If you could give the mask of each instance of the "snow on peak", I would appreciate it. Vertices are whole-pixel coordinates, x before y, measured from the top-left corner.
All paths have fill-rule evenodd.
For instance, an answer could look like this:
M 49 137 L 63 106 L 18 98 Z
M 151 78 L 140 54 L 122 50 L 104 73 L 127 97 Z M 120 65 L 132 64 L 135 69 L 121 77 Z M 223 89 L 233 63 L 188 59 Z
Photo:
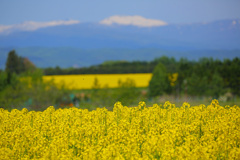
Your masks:
M 9 33 L 13 30 L 31 31 L 32 31 L 42 28 L 54 26 L 63 25 L 69 25 L 81 23 L 79 21 L 75 20 L 71 20 L 65 21 L 61 20 L 59 21 L 55 21 L 43 22 L 27 21 L 23 23 L 19 24 L 9 25 L 0 25 L 0 33 L 2 32 Z
M 115 15 L 117 16 L 112 16 L 101 21 L 100 20 L 100 24 L 109 25 L 115 24 L 124 25 L 131 25 L 141 27 L 155 27 L 167 25 L 167 23 L 163 21 L 159 20 L 152 19 L 148 19 L 141 16 L 121 16 Z

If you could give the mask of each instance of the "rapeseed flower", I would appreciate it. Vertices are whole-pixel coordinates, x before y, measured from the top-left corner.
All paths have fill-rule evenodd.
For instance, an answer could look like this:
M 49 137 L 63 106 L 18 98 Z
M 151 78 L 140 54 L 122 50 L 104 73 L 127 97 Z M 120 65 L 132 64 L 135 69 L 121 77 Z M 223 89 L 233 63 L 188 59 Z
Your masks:
M 155 104 L 151 107 L 147 107 L 145 102 L 140 102 L 137 107 L 130 107 L 124 106 L 118 101 L 114 106 L 113 111 L 109 111 L 105 108 L 98 108 L 92 111 L 85 109 L 79 109 L 74 107 L 56 110 L 53 106 L 48 107 L 45 111 L 41 112 L 29 111 L 26 109 L 19 110 L 15 109 L 9 111 L 0 108 L 0 119 L 1 123 L 0 128 L 0 155 L 1 159 L 91 159 L 191 159 L 240 159 L 240 110 L 238 106 L 221 106 L 215 99 L 210 105 L 191 106 L 187 103 L 183 103 L 182 107 L 177 107 L 168 101 L 162 106 Z

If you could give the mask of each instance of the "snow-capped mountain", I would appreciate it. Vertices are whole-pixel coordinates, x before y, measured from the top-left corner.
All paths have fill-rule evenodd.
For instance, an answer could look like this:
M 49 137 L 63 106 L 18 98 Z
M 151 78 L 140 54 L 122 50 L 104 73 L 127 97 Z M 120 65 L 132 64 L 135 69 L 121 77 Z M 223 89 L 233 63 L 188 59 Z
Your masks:
M 229 58 L 240 57 L 240 19 L 219 20 L 214 22 L 187 24 L 169 24 L 160 20 L 147 19 L 139 16 L 127 16 L 123 17 L 113 16 L 103 20 L 98 23 L 85 23 L 74 20 L 45 22 L 26 22 L 16 25 L 0 26 L 0 69 L 4 69 L 8 51 L 15 49 L 20 56 L 27 57 L 35 64 L 39 67 L 46 67 L 59 65 L 61 67 L 70 67 L 76 65 L 80 67 L 99 64 L 107 60 L 143 60 L 148 61 L 163 55 L 170 56 L 177 58 L 184 57 L 196 60 L 201 57 L 211 57 L 220 59 Z
M 240 49 L 240 19 L 224 20 L 206 23 L 188 24 L 168 24 L 165 22 L 157 20 L 151 20 L 136 16 L 134 18 L 128 17 L 124 19 L 120 17 L 111 17 L 98 23 L 82 23 L 73 20 L 67 21 L 58 21 L 41 23 L 31 22 L 9 26 L 0 26 L 0 47 L 30 47 L 34 46 L 43 47 L 58 47 L 62 46 L 82 48 L 88 49 L 95 48 L 155 48 L 179 50 L 198 49 Z

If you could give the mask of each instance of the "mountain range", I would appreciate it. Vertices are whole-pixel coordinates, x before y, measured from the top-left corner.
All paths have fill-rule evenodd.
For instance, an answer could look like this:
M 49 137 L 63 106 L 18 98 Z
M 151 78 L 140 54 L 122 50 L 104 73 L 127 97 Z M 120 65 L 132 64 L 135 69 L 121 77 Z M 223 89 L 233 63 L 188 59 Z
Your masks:
M 227 58 L 240 57 L 240 19 L 228 19 L 205 23 L 183 24 L 168 24 L 163 22 L 154 24 L 162 24 L 152 27 L 147 26 L 125 25 L 114 23 L 109 23 L 109 21 L 103 21 L 107 23 L 81 23 L 77 21 L 73 21 L 69 23 L 62 22 L 57 25 L 48 26 L 27 30 L 11 27 L 5 32 L 0 32 L 0 68 L 4 68 L 7 54 L 10 50 L 15 49 L 19 55 L 27 57 L 39 67 L 48 67 L 57 65 L 61 67 L 80 66 L 78 67 L 93 65 L 101 63 L 107 60 L 150 60 L 163 55 L 177 57 L 186 57 L 190 59 L 197 59 L 204 56 L 222 59 Z

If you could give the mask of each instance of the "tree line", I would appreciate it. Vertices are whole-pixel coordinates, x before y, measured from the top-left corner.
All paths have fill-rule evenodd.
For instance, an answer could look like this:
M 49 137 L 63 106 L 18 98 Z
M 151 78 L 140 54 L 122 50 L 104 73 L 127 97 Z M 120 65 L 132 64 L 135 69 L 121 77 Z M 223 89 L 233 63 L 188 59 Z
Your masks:
M 136 61 L 131 62 L 125 61 L 108 61 L 98 65 L 96 65 L 88 67 L 76 68 L 61 68 L 58 66 L 54 67 L 56 68 L 51 67 L 43 69 L 45 75 L 60 75 L 79 74 L 112 74 L 131 73 L 151 73 L 156 65 L 158 63 L 154 62 Z
M 129 73 L 153 73 L 153 77 L 149 84 L 149 91 L 148 93 L 149 97 L 153 97 L 165 94 L 171 94 L 180 95 L 187 94 L 193 96 L 207 96 L 218 97 L 223 94 L 228 92 L 234 95 L 240 95 L 240 59 L 237 57 L 231 60 L 229 59 L 221 60 L 210 58 L 202 58 L 197 61 L 189 60 L 186 58 L 182 58 L 178 60 L 172 57 L 162 56 L 149 62 L 145 61 L 135 61 L 131 62 L 125 61 L 107 61 L 99 65 L 80 68 L 59 68 L 61 67 L 38 69 L 45 75 L 79 74 L 96 74 Z M 6 71 L 1 73 L 0 86 L 0 90 L 7 84 L 14 83 L 12 76 L 28 72 L 32 72 L 37 69 L 28 59 L 16 55 L 15 51 L 10 51 L 8 57 L 5 70 Z M 175 77 L 176 80 L 173 83 L 170 79 Z
M 229 92 L 235 95 L 240 95 L 240 59 L 237 57 L 231 60 L 229 59 L 220 60 L 211 58 L 202 58 L 197 61 L 191 60 L 186 59 L 188 58 L 181 58 L 179 61 L 172 57 L 163 56 L 153 60 L 149 62 L 145 61 L 135 61 L 131 62 L 125 61 L 107 61 L 102 64 L 88 67 L 78 68 L 71 68 L 63 69 L 59 67 L 53 68 L 44 68 L 44 74 L 47 75 L 78 74 L 97 74 L 130 73 L 152 73 L 155 75 L 149 86 L 150 91 L 149 94 L 151 96 L 155 96 L 163 94 L 184 94 L 184 93 L 197 96 L 202 96 L 207 95 L 211 96 L 218 97 L 222 94 Z M 178 73 L 176 84 L 171 87 L 168 76 L 174 73 Z M 165 79 L 160 82 L 159 78 L 163 76 L 164 75 Z M 157 81 L 156 86 L 154 86 L 154 80 Z M 153 79 L 156 75 L 156 80 Z M 160 66 L 157 64 L 163 64 Z M 158 91 L 156 91 L 158 87 Z
M 230 93 L 234 95 L 240 95 L 240 59 L 236 57 L 232 60 L 226 59 L 222 61 L 216 59 L 208 58 L 203 58 L 198 61 L 190 61 L 183 58 L 178 61 L 172 60 L 166 57 L 161 57 L 158 64 L 153 71 L 153 76 L 150 82 L 149 87 L 149 95 L 154 96 L 165 94 L 187 94 L 193 96 L 211 96 L 217 98 L 225 93 Z M 177 81 L 171 87 L 169 77 L 172 73 L 178 73 Z

